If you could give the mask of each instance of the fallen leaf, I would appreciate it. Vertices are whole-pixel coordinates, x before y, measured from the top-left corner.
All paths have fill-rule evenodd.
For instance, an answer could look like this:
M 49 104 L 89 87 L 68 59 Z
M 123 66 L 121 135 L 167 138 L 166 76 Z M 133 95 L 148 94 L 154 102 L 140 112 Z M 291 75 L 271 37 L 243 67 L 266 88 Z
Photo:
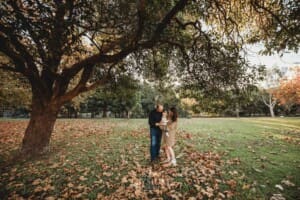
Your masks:
M 66 185 L 70 188 L 74 187 L 75 186 L 71 183 L 69 183 Z
M 276 188 L 282 191 L 285 189 L 279 184 L 276 184 L 275 187 Z
M 231 188 L 231 189 L 235 189 L 237 184 L 235 180 L 232 179 L 226 182 Z
M 33 185 L 39 185 L 40 184 L 42 180 L 41 179 L 37 179 L 33 181 L 32 184 Z
M 43 187 L 39 186 L 37 186 L 34 190 L 34 192 L 37 192 L 35 193 L 43 191 Z
M 79 180 L 84 181 L 88 179 L 83 176 L 81 176 L 80 175 Z
M 49 196 L 44 199 L 46 200 L 53 200 L 58 199 L 52 196 Z
M 259 173 L 262 173 L 263 171 L 259 169 L 252 167 L 253 170 Z
M 249 189 L 251 185 L 249 184 L 244 184 L 242 187 L 242 189 L 247 190 L 245 189 Z
M 285 198 L 281 195 L 283 194 L 273 194 L 271 198 L 269 199 L 272 200 L 285 200 Z
M 123 183 L 127 183 L 128 181 L 126 176 L 124 176 L 121 181 Z
M 112 176 L 112 173 L 108 172 L 104 172 L 103 175 L 108 177 Z
M 296 185 L 288 180 L 282 180 L 281 183 L 287 186 L 293 187 Z
M 50 185 L 51 184 L 46 184 L 48 185 L 44 186 L 44 191 L 53 190 L 55 189 L 55 187 Z

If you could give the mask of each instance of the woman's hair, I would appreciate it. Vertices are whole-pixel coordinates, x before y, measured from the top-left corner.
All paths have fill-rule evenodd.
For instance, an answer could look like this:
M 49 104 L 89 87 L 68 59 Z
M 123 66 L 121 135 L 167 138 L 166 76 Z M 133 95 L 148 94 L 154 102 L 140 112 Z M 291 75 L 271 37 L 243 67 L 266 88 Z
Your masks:
M 175 107 L 171 107 L 170 110 L 173 114 L 172 118 L 170 119 L 174 122 L 177 121 L 178 116 L 177 109 Z

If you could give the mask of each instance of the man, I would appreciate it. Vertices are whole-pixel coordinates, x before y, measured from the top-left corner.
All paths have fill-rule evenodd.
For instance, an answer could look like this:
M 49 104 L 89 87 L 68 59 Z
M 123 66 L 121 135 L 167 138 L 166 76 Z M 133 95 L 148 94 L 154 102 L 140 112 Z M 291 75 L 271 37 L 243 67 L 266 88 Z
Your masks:
M 150 144 L 150 150 L 151 160 L 152 164 L 153 162 L 158 160 L 160 149 L 161 144 L 162 132 L 160 128 L 159 129 L 159 124 L 162 118 L 163 106 L 163 105 L 159 103 L 156 105 L 156 109 L 152 110 L 149 115 L 150 134 L 151 143 Z

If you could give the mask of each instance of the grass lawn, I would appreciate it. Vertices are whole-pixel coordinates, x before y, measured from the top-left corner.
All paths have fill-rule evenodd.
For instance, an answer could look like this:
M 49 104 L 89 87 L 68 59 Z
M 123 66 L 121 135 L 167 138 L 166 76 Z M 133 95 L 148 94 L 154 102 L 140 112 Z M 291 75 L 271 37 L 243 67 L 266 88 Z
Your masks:
M 165 168 L 158 164 L 153 167 L 149 166 L 149 133 L 146 119 L 75 119 L 59 119 L 56 124 L 51 143 L 51 152 L 38 158 L 27 160 L 12 160 L 22 140 L 23 133 L 28 121 L 24 120 L 0 120 L 0 199 L 136 199 L 158 198 L 167 199 L 274 199 L 300 199 L 300 118 L 196 118 L 194 119 L 180 119 L 175 150 L 178 164 L 177 168 Z

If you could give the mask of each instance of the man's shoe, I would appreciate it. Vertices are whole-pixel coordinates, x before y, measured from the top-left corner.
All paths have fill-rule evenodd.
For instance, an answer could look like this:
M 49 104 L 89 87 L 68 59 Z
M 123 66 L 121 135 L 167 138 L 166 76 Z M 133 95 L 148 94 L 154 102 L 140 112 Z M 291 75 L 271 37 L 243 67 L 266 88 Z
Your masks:
M 157 164 L 159 161 L 157 158 L 152 160 L 151 159 L 150 164 Z
M 158 161 L 162 161 L 163 159 L 160 155 L 156 158 Z

